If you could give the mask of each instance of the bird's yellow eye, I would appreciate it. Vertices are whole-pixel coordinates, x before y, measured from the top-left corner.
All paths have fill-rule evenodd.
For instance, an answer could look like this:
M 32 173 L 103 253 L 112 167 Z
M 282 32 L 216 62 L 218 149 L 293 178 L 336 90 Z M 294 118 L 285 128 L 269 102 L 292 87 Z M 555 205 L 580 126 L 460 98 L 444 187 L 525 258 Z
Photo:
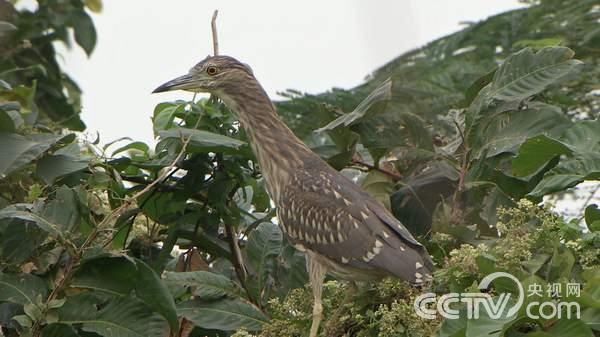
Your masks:
M 218 71 L 218 69 L 217 68 L 213 66 L 208 66 L 206 70 L 207 74 L 211 75 L 215 75 Z

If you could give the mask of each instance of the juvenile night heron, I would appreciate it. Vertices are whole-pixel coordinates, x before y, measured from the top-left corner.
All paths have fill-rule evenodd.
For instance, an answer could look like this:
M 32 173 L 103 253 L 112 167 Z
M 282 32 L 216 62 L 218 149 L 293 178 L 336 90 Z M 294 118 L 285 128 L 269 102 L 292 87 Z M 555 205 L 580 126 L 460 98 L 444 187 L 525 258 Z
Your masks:
M 170 81 L 155 89 L 154 93 L 180 89 L 195 92 L 206 92 L 216 95 L 236 114 L 246 131 L 266 182 L 268 191 L 276 206 L 280 225 L 288 240 L 298 249 L 305 252 L 309 276 L 314 296 L 313 317 L 310 336 L 316 337 L 322 316 L 321 293 L 324 276 L 327 271 L 343 279 L 356 281 L 376 279 L 390 275 L 418 284 L 430 278 L 433 266 L 426 250 L 396 218 L 357 185 L 339 173 L 308 148 L 279 118 L 272 103 L 248 66 L 229 56 L 208 57 L 193 67 L 187 74 Z

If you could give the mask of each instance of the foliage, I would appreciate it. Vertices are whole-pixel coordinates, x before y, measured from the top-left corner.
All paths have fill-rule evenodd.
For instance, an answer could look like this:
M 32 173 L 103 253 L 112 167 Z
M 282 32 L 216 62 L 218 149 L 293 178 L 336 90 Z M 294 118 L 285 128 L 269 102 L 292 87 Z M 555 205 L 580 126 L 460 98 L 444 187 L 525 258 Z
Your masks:
M 523 9 L 498 15 L 402 56 L 375 72 L 368 82 L 352 91 L 336 90 L 316 96 L 287 92 L 291 99 L 277 104 L 278 111 L 291 128 L 331 165 L 351 177 L 394 212 L 426 244 L 438 267 L 432 284 L 418 290 L 392 278 L 361 286 L 351 298 L 349 284 L 329 279 L 324 288 L 325 323 L 321 335 L 384 336 L 517 336 L 591 336 L 600 334 L 599 294 L 600 214 L 596 205 L 588 205 L 580 219 L 569 221 L 536 204 L 546 196 L 564 192 L 583 181 L 600 179 L 597 81 L 600 76 L 597 22 L 600 10 L 596 2 L 545 0 Z M 40 1 L 35 12 L 14 10 L 10 2 L 0 1 L 0 37 L 0 273 L 0 325 L 4 336 L 305 336 L 311 323 L 311 300 L 302 254 L 288 244 L 273 219 L 275 213 L 245 135 L 232 113 L 216 100 L 164 102 L 155 107 L 153 119 L 156 147 L 124 138 L 103 146 L 80 139 L 73 132 L 85 128 L 79 117 L 79 88 L 57 65 L 53 43 L 74 41 L 89 54 L 97 38 L 87 10 L 100 11 L 101 1 L 64 1 Z M 417 316 L 411 303 L 423 291 L 472 291 L 482 277 L 494 271 L 509 271 L 525 284 L 581 282 L 582 319 L 527 319 L 522 312 L 511 320 L 424 320 Z M 502 284 L 494 284 L 495 291 L 515 291 Z

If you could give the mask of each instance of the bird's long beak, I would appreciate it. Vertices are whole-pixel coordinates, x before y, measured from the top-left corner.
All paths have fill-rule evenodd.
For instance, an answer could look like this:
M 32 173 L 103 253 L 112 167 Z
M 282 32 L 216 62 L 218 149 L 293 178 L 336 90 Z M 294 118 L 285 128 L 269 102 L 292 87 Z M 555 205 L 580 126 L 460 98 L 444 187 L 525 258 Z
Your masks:
M 197 82 L 193 76 L 189 74 L 187 74 L 176 78 L 161 85 L 154 90 L 153 93 L 165 92 L 175 90 L 192 90 L 197 88 Z

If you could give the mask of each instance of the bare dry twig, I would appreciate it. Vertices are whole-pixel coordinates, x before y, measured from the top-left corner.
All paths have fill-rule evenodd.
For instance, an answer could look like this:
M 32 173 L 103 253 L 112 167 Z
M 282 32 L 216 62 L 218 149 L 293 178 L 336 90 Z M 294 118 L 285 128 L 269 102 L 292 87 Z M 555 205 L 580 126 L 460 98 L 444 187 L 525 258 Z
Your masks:
M 218 13 L 218 10 L 215 10 L 212 17 L 211 24 L 213 43 L 213 50 L 214 56 L 220 55 L 219 54 L 219 48 L 217 31 L 216 22 L 217 17 Z

